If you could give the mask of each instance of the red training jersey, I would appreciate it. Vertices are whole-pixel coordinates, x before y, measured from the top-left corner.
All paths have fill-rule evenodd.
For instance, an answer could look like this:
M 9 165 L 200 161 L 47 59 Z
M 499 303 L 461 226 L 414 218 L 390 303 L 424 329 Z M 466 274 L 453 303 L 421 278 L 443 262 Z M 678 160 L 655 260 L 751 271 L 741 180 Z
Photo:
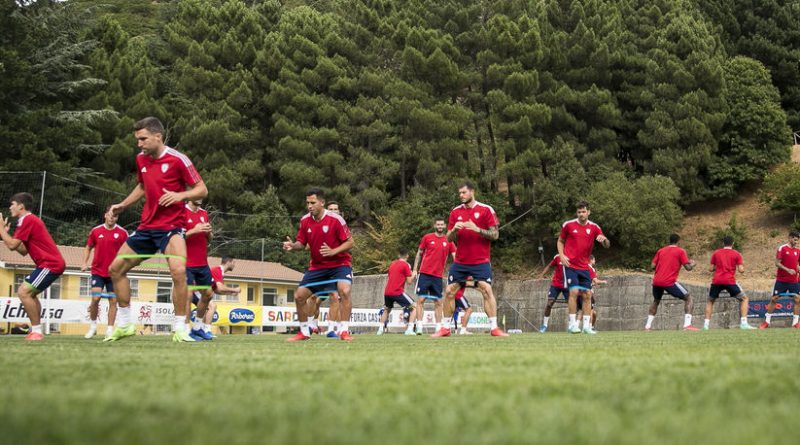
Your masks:
M 490 261 L 490 250 L 491 242 L 476 232 L 468 229 L 462 229 L 457 232 L 457 247 L 455 263 L 471 265 L 486 263 Z M 480 229 L 487 229 L 491 227 L 500 225 L 494 209 L 490 206 L 476 201 L 471 209 L 463 204 L 453 209 L 449 215 L 448 230 L 452 230 L 456 223 L 471 221 Z
M 653 278 L 653 286 L 668 287 L 674 285 L 677 281 L 681 267 L 689 263 L 689 259 L 684 249 L 675 245 L 668 245 L 658 250 L 652 259 L 652 263 L 655 264 L 655 270 Z
M 213 267 L 212 266 L 211 271 L 212 279 L 215 284 L 219 284 L 224 282 L 224 276 L 225 274 L 224 267 L 221 265 Z
M 101 224 L 93 228 L 90 232 L 87 239 L 86 246 L 94 250 L 91 268 L 91 274 L 103 277 L 109 277 L 108 268 L 115 258 L 120 248 L 128 238 L 127 232 L 116 224 L 110 229 L 105 224 Z
M 420 273 L 437 277 L 443 277 L 444 269 L 448 256 L 456 251 L 456 247 L 454 243 L 447 241 L 446 236 L 438 236 L 434 233 L 430 233 L 423 236 L 419 245 L 419 250 L 423 253 L 419 270 Z
M 731 247 L 726 247 L 714 251 L 711 257 L 710 264 L 715 266 L 714 277 L 713 275 L 712 284 L 723 284 L 721 285 L 737 284 L 735 277 L 737 266 L 743 264 L 742 257 L 740 253 Z
M 388 280 L 384 290 L 384 295 L 389 296 L 398 296 L 404 294 L 406 279 L 411 276 L 411 268 L 408 262 L 402 259 L 397 259 L 390 264 L 388 271 Z
M 209 237 L 208 233 L 202 232 L 186 237 L 186 250 L 187 254 L 186 267 L 198 267 L 207 266 L 208 262 L 207 258 Z M 198 207 L 197 211 L 192 211 L 188 204 L 184 207 L 184 227 L 187 232 L 202 223 L 208 223 L 209 219 L 207 211 Z
M 155 159 L 141 152 L 136 158 L 137 168 L 137 179 L 144 189 L 145 195 L 145 201 L 140 225 L 137 230 L 170 230 L 183 227 L 184 204 L 178 201 L 167 207 L 160 206 L 158 202 L 165 190 L 173 192 L 184 192 L 188 186 L 193 186 L 202 181 L 200 176 L 187 156 L 167 146 L 159 158 Z
M 778 248 L 776 255 L 776 259 L 778 259 L 783 266 L 792 270 L 797 271 L 798 265 L 798 261 L 800 258 L 800 248 L 792 247 L 788 244 L 784 244 Z M 797 274 L 792 275 L 782 269 L 778 268 L 776 276 L 777 281 L 788 283 L 795 283 L 799 281 Z
M 598 236 L 603 234 L 602 230 L 599 225 L 589 221 L 584 225 L 580 225 L 577 218 L 563 223 L 559 238 L 564 240 L 564 253 L 570 261 L 570 268 L 578 270 L 589 270 L 589 257 L 591 256 L 595 240 Z
M 62 273 L 65 269 L 65 261 L 42 220 L 32 213 L 28 213 L 18 219 L 13 238 L 21 240 L 35 264 L 37 268 L 45 268 L 54 273 Z
M 593 280 L 597 278 L 597 275 L 596 270 L 593 266 L 589 265 L 590 279 Z
M 465 287 L 460 287 L 458 291 L 456 293 L 454 297 L 454 299 L 458 300 L 462 298 L 463 298 L 465 291 Z
M 560 260 L 560 255 L 555 255 L 549 266 L 554 269 L 554 273 L 551 281 L 551 285 L 558 288 L 565 288 L 564 277 L 564 270 Z
M 337 248 L 351 237 L 350 231 L 344 219 L 338 214 L 325 210 L 320 220 L 316 221 L 310 213 L 302 217 L 296 240 L 310 248 L 310 265 L 309 270 L 325 269 L 343 266 L 351 266 L 351 254 L 346 251 L 330 257 L 325 257 L 320 253 L 320 249 L 324 243 L 332 249 Z

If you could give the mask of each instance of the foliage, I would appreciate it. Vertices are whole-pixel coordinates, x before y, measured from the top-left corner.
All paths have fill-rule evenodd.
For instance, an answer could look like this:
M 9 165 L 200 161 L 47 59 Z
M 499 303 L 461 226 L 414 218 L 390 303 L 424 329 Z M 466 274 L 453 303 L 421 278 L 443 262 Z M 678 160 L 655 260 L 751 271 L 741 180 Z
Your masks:
M 746 247 L 749 237 L 747 227 L 738 222 L 736 213 L 733 213 L 725 226 L 714 229 L 708 240 L 706 248 L 711 249 L 718 249 L 723 247 L 723 238 L 727 236 L 732 236 L 735 244 L 735 248 L 740 251 L 744 251 Z

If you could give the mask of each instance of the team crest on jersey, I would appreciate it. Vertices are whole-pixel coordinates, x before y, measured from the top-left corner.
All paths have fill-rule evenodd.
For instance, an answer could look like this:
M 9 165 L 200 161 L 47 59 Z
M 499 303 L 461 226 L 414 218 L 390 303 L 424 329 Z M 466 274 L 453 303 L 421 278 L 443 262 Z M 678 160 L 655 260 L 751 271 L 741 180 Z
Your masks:
M 590 234 L 591 233 L 591 229 L 589 228 L 587 228 L 586 231 L 587 234 Z
M 141 171 L 142 173 L 146 173 L 147 172 L 147 168 L 146 167 L 142 167 Z
M 328 225 L 324 225 L 323 224 L 322 229 L 324 233 L 328 233 L 329 229 L 329 226 Z
M 442 242 L 442 244 L 445 248 L 447 246 L 447 242 Z
M 119 234 L 117 233 L 115 233 L 114 236 L 115 239 L 119 238 Z
M 203 222 L 205 222 L 205 219 L 202 215 L 200 218 L 201 222 L 205 223 Z
M 161 167 L 162 173 L 166 173 L 166 172 L 168 169 L 168 164 L 162 164 Z
M 192 223 L 193 221 L 194 220 L 190 219 L 189 218 L 188 223 Z
M 308 228 L 307 231 L 307 233 L 311 233 L 312 232 L 311 228 Z
M 478 219 L 480 215 L 480 213 L 478 212 L 474 212 L 474 214 L 473 214 L 476 219 Z

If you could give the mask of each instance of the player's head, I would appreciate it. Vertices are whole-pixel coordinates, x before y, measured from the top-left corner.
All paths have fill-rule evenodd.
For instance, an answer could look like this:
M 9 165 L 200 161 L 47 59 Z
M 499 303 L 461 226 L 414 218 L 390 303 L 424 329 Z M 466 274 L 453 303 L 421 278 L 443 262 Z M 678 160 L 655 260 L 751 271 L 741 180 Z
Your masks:
M 221 264 L 226 272 L 232 271 L 234 269 L 235 265 L 235 260 L 233 257 L 229 256 L 226 255 L 221 258 Z
M 723 244 L 725 247 L 729 247 L 733 246 L 734 242 L 734 238 L 732 236 L 728 235 L 723 238 Z
M 589 258 L 589 263 L 590 265 L 594 265 L 596 261 L 596 260 L 594 255 L 590 255 Z
M 203 203 L 202 199 L 198 199 L 196 200 L 190 200 L 189 203 L 194 207 L 200 207 Z
M 12 217 L 18 217 L 26 212 L 30 212 L 33 207 L 33 197 L 30 193 L 24 192 L 20 192 L 22 193 L 17 193 L 11 196 L 9 209 Z
M 590 214 L 590 207 L 587 201 L 581 201 L 576 204 L 576 214 L 578 219 L 581 223 L 585 223 L 587 221 Z
M 398 259 L 404 259 L 408 258 L 408 250 L 405 248 L 401 248 L 399 249 L 398 250 Z
M 447 226 L 445 221 L 444 218 L 438 217 L 434 219 L 434 226 L 433 226 L 436 233 L 441 234 L 445 232 Z
M 319 217 L 325 208 L 325 199 L 324 192 L 320 189 L 316 188 L 312 188 L 305 193 L 307 210 L 314 216 Z
M 458 190 L 459 192 L 459 197 L 463 205 L 471 203 L 474 199 L 474 193 L 475 187 L 473 183 L 469 180 L 465 180 L 459 184 Z
M 147 117 L 136 122 L 134 125 L 135 136 L 137 140 L 137 145 L 145 154 L 153 156 L 159 151 L 164 144 L 164 128 L 160 120 L 155 117 Z
M 794 247 L 800 242 L 800 231 L 792 230 L 794 231 L 790 231 L 789 236 L 789 242 L 793 248 Z
M 326 206 L 326 210 L 327 210 L 334 213 L 338 215 L 342 215 L 341 214 L 338 202 L 334 201 L 329 201 Z
M 114 214 L 110 212 L 110 205 L 106 210 L 104 214 L 104 221 L 107 226 L 112 226 L 116 224 L 118 220 L 118 215 Z
M 669 244 L 672 245 L 677 245 L 680 240 L 681 239 L 679 235 L 674 233 L 669 236 Z

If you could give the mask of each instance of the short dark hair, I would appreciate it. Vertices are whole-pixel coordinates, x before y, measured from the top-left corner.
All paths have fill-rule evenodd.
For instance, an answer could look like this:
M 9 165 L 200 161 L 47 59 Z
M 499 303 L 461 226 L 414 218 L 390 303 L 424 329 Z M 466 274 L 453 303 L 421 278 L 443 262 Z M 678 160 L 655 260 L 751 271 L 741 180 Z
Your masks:
M 399 257 L 407 257 L 408 255 L 408 250 L 405 248 L 400 248 L 399 247 L 398 252 Z
M 308 190 L 305 194 L 306 198 L 307 197 L 314 195 L 320 200 L 324 202 L 325 201 L 325 197 L 324 193 L 321 189 L 317 188 L 313 188 Z
M 723 238 L 723 245 L 726 246 L 731 246 L 734 244 L 734 240 L 733 236 L 728 235 Z
M 590 209 L 590 207 L 589 202 L 581 200 L 583 201 L 579 201 L 576 205 L 576 210 L 585 208 L 586 209 Z
M 795 230 L 791 231 L 790 230 L 789 236 L 792 237 L 800 237 L 800 232 Z
M 25 192 L 21 192 L 15 194 L 10 197 L 10 202 L 15 202 L 24 206 L 26 210 L 30 212 L 33 207 L 33 196 L 29 193 Z
M 340 206 L 339 205 L 339 203 L 335 201 L 327 201 L 326 203 L 326 207 L 332 205 Z M 319 196 L 318 194 L 317 196 Z
M 221 264 L 225 264 L 235 259 L 233 257 L 228 255 L 225 255 L 221 257 Z
M 144 129 L 148 130 L 151 133 L 156 133 L 164 135 L 164 129 L 163 125 L 159 119 L 151 116 L 152 117 L 146 117 L 138 121 L 134 125 L 134 131 L 138 131 Z
M 458 189 L 464 188 L 465 187 L 470 190 L 475 190 L 475 186 L 473 182 L 469 180 L 464 180 L 459 184 Z
M 434 218 L 434 223 L 438 222 L 439 221 L 447 222 L 447 221 L 444 217 L 438 216 Z
M 681 238 L 679 238 L 681 237 L 677 234 L 674 233 L 669 236 L 669 243 L 671 244 L 675 244 L 679 242 Z

